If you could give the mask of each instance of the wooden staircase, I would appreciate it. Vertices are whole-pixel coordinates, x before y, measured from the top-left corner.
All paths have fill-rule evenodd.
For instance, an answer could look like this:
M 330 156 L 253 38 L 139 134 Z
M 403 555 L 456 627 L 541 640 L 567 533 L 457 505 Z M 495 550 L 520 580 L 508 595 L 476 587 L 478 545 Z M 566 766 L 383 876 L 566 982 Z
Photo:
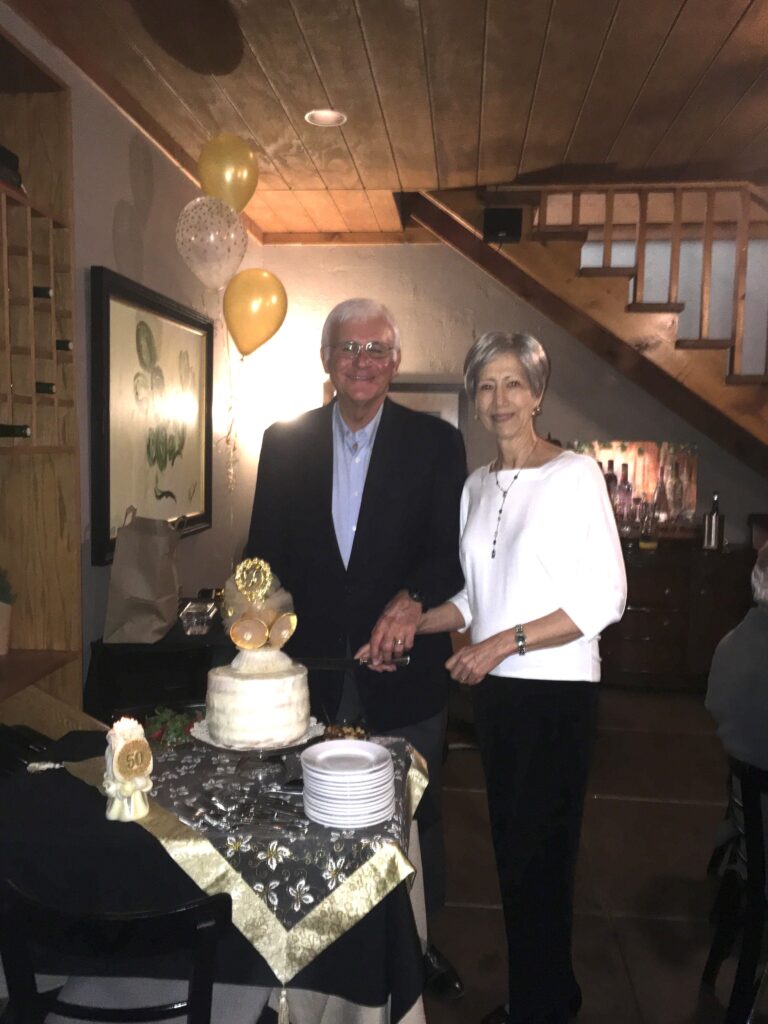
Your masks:
M 399 195 L 403 217 L 423 227 L 531 304 L 628 377 L 759 473 L 768 474 L 768 374 L 743 374 L 742 369 L 747 243 L 756 209 L 759 233 L 768 238 L 768 207 L 748 184 L 718 185 L 626 186 L 577 189 L 570 185 L 532 193 L 530 187 L 479 192 L 473 189 Z M 709 337 L 713 242 L 729 235 L 736 244 L 731 337 Z M 678 338 L 678 319 L 685 307 L 679 298 L 680 253 L 683 239 L 698 237 L 703 245 L 698 338 Z M 493 246 L 482 241 L 482 217 L 486 205 L 524 205 L 523 240 L 515 245 Z M 660 238 L 671 244 L 667 301 L 647 301 L 645 288 L 647 244 Z M 612 259 L 615 241 L 632 240 L 635 256 L 633 266 L 615 266 Z M 582 268 L 582 247 L 588 239 L 602 243 L 602 265 Z M 658 212 L 663 207 L 667 212 L 666 221 Z

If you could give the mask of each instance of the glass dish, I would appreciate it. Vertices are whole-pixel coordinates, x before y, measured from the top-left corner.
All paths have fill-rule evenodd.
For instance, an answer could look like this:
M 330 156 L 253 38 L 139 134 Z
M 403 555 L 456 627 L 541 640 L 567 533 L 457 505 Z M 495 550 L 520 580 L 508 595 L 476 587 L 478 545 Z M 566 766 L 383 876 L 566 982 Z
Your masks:
M 191 636 L 208 634 L 217 610 L 216 604 L 212 602 L 198 601 L 190 601 L 184 606 L 179 615 L 180 620 L 185 634 Z

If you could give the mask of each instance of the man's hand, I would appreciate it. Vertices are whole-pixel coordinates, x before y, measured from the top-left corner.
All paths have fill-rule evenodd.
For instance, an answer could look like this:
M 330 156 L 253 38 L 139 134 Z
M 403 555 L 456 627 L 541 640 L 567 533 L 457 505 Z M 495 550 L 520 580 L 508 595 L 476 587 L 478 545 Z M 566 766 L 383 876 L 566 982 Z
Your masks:
M 500 639 L 502 634 L 497 634 L 479 643 L 467 645 L 447 660 L 446 666 L 452 678 L 460 683 L 467 685 L 476 685 L 489 673 L 509 655 Z
M 369 656 L 369 667 L 375 670 L 395 670 L 390 663 L 392 659 L 401 657 L 413 648 L 416 629 L 422 614 L 422 604 L 412 599 L 406 590 L 401 590 L 389 601 L 373 629 L 369 643 L 365 645 L 355 654 L 356 658 Z

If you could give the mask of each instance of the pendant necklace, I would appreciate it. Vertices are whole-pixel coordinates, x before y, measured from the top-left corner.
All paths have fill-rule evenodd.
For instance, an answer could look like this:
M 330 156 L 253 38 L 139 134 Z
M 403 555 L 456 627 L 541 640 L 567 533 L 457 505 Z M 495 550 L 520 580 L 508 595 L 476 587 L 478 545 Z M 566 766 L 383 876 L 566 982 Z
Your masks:
M 497 520 L 492 542 L 491 558 L 495 560 L 496 551 L 496 547 L 503 510 L 509 492 L 519 477 L 522 470 L 526 466 L 538 443 L 538 437 L 533 446 L 506 489 L 502 487 L 499 482 L 498 475 L 499 469 L 497 468 L 494 472 L 496 486 L 502 495 L 501 503 L 498 511 Z

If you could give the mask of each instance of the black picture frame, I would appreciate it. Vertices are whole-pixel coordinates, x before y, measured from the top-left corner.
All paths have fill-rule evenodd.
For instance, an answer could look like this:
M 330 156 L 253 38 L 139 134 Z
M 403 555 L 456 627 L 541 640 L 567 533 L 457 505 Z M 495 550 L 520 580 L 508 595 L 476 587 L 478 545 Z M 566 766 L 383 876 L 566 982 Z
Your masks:
M 183 516 L 182 536 L 212 527 L 212 442 L 213 320 L 100 265 L 90 270 L 91 406 L 91 560 L 94 565 L 108 565 L 113 559 L 116 532 L 131 504 L 139 515 L 175 521 Z M 170 484 L 175 481 L 186 488 L 180 499 Z
M 468 400 L 463 384 L 456 382 L 442 382 L 414 379 L 403 379 L 398 377 L 389 385 L 389 393 L 394 401 L 401 399 L 409 408 L 439 416 L 458 428 L 466 442 L 468 419 Z

